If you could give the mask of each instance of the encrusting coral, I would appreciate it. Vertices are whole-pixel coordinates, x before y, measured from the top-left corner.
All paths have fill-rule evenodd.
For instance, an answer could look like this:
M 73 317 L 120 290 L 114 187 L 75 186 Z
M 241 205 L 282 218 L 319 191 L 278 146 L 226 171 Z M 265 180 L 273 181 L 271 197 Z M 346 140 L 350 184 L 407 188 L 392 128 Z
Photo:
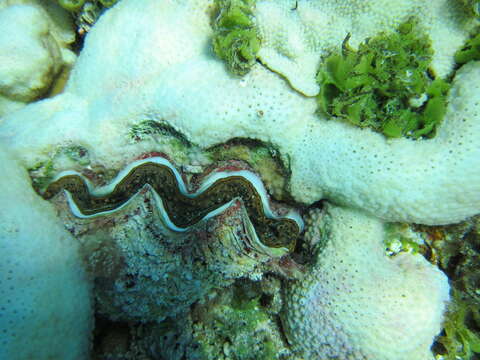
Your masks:
M 434 337 L 440 330 L 444 310 L 449 299 L 448 278 L 420 255 L 401 253 L 391 257 L 386 256 L 384 242 L 385 232 L 383 223 L 379 220 L 351 210 L 344 209 L 327 204 L 323 213 L 315 209 L 309 214 L 307 222 L 306 244 L 314 254 L 312 269 L 304 278 L 287 286 L 286 307 L 284 322 L 289 341 L 306 359 L 350 359 L 361 360 L 372 359 L 393 360 L 432 359 L 430 347 Z
M 0 214 L 0 358 L 12 360 L 41 359 L 56 359 L 75 360 L 88 358 L 90 347 L 90 335 L 93 324 L 93 308 L 91 300 L 91 285 L 80 257 L 78 243 L 64 227 L 57 217 L 54 206 L 39 197 L 31 187 L 28 174 L 5 149 L 1 147 L 0 152 L 1 185 L 0 202 L 2 206 Z
M 196 305 L 192 311 L 193 333 L 193 339 L 198 345 L 201 360 L 258 360 L 293 359 L 292 355 L 278 329 L 280 324 L 275 321 L 275 316 L 279 309 L 275 309 L 264 297 L 271 291 L 280 291 L 280 280 L 270 277 L 260 283 L 242 280 L 238 280 L 228 291 L 218 292 L 206 303 Z

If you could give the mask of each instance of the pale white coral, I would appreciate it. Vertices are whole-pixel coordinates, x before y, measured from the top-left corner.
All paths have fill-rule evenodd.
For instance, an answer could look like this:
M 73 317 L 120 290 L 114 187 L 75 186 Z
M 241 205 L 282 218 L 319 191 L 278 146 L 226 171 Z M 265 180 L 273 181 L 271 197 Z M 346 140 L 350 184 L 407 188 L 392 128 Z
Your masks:
M 2 175 L 0 179 L 0 204 L 0 270 L 0 358 L 9 360 L 86 359 L 90 350 L 90 333 L 93 323 L 93 317 L 90 298 L 90 284 L 78 252 L 78 243 L 63 227 L 52 205 L 40 198 L 33 190 L 27 172 L 1 148 L 0 155 L 0 167 Z
M 74 39 L 73 24 L 69 21 L 68 14 L 51 2 L 12 0 L 6 0 L 0 3 L 0 116 L 19 108 L 42 95 L 48 90 L 52 82 L 64 65 L 73 63 L 75 56 L 67 47 Z
M 309 197 L 317 198 L 326 197 L 338 203 L 363 209 L 374 215 L 390 221 L 415 222 L 434 225 L 457 222 L 480 211 L 480 147 L 479 143 L 480 125 L 480 62 L 471 63 L 461 68 L 457 73 L 448 99 L 449 103 L 446 116 L 433 140 L 414 141 L 406 139 L 387 140 L 382 135 L 366 130 L 360 130 L 338 121 L 319 121 L 309 126 L 302 141 L 297 141 L 292 158 L 292 191 L 305 199 Z
M 434 51 L 432 67 L 440 77 L 447 76 L 454 67 L 453 54 L 468 37 L 470 31 L 475 24 L 473 19 L 469 20 L 462 12 L 459 3 L 450 0 L 422 1 L 407 0 L 401 1 L 377 0 L 315 0 L 282 0 L 278 1 L 264 0 L 258 2 L 256 8 L 257 24 L 263 41 L 259 57 L 269 68 L 285 76 L 295 89 L 308 96 L 315 96 L 319 90 L 315 77 L 321 59 L 333 51 L 338 51 L 347 34 L 351 34 L 349 44 L 355 47 L 362 42 L 382 31 L 392 31 L 402 22 L 413 16 L 417 17 L 431 39 Z
M 286 312 L 283 318 L 289 340 L 307 359 L 398 360 L 421 360 L 432 359 L 430 348 L 434 337 L 441 329 L 441 322 L 449 295 L 448 278 L 420 255 L 400 254 L 390 258 L 385 255 L 383 222 L 355 211 L 327 205 L 324 213 L 314 211 L 310 213 L 305 240 L 317 251 L 312 269 L 306 273 L 305 278 L 288 286 L 286 298 Z

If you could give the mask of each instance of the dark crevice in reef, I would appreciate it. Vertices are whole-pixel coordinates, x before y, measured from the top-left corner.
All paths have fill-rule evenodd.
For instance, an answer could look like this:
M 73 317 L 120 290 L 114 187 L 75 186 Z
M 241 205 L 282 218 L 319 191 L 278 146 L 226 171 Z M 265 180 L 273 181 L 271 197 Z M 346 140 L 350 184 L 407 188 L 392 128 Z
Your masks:
M 95 327 L 93 337 L 93 360 L 99 360 L 108 358 L 115 359 L 120 359 L 119 354 L 123 354 L 129 349 L 131 340 L 130 329 L 131 325 L 126 322 L 119 322 L 110 320 L 103 316 L 96 314 L 95 319 Z
M 63 190 L 67 190 L 72 196 L 75 203 L 84 215 L 92 215 L 102 212 L 111 211 L 123 205 L 144 186 L 148 184 L 155 190 L 163 201 L 165 209 L 170 219 L 176 226 L 184 228 L 197 223 L 209 213 L 227 203 L 234 198 L 241 197 L 250 219 L 261 241 L 271 247 L 286 247 L 291 250 L 295 247 L 295 243 L 300 231 L 298 225 L 294 220 L 286 218 L 278 219 L 270 219 L 264 214 L 262 201 L 255 187 L 243 177 L 233 176 L 218 180 L 205 191 L 194 198 L 188 197 L 181 193 L 175 176 L 172 170 L 164 165 L 148 162 L 133 168 L 115 187 L 111 193 L 103 196 L 94 196 L 90 193 L 86 183 L 79 175 L 67 175 L 50 184 L 42 195 L 46 200 L 50 199 Z

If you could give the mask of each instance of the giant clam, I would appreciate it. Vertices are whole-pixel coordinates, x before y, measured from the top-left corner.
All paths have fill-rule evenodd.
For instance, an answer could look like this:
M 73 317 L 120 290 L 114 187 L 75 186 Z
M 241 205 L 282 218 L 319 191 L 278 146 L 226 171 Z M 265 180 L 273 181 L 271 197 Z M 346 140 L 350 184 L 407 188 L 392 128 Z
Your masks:
M 85 176 L 73 171 L 61 172 L 40 194 L 46 199 L 52 200 L 57 206 L 66 226 L 82 243 L 88 266 L 96 279 L 96 291 L 97 311 L 115 319 L 128 320 L 157 321 L 186 311 L 190 305 L 201 299 L 213 289 L 226 286 L 239 278 L 260 279 L 265 270 L 279 270 L 280 259 L 294 249 L 296 239 L 303 228 L 302 218 L 297 211 L 272 203 L 259 177 L 249 170 L 229 168 L 211 172 L 202 179 L 192 192 L 180 173 L 166 158 L 157 156 L 135 161 L 126 167 L 107 185 L 96 187 Z

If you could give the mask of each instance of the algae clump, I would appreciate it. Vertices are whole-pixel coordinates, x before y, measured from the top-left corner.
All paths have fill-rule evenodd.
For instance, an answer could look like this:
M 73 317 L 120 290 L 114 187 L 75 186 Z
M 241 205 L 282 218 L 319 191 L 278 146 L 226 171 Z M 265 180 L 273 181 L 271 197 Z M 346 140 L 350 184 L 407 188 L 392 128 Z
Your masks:
M 383 33 L 361 44 L 356 51 L 348 45 L 349 35 L 344 41 L 341 52 L 327 57 L 316 78 L 322 89 L 317 98 L 320 109 L 330 116 L 334 116 L 356 126 L 368 127 L 389 137 L 403 137 L 417 138 L 434 136 L 436 127 L 442 120 L 446 110 L 446 98 L 450 85 L 441 79 L 430 79 L 428 72 L 433 52 L 429 38 L 421 33 L 415 20 L 411 19 L 400 25 L 393 33 Z
M 480 273 L 477 268 L 480 261 L 480 217 L 476 216 L 461 223 L 451 225 L 430 227 L 421 225 L 416 228 L 423 233 L 422 237 L 426 240 L 430 250 L 431 261 L 437 262 L 441 270 L 445 272 L 449 278 L 452 289 L 451 294 L 451 300 L 444 321 L 443 330 L 436 340 L 432 348 L 436 355 L 436 359 L 449 360 L 471 360 L 478 359 L 480 355 Z
M 101 4 L 105 7 L 110 7 L 114 5 L 118 0 L 99 0 Z
M 476 61 L 480 60 L 480 32 L 468 40 L 460 50 L 456 52 L 455 56 L 455 60 L 458 64 L 462 65 L 470 61 Z
M 58 0 L 59 5 L 65 9 L 69 11 L 77 11 L 80 9 L 81 9 L 85 2 L 85 0 Z
M 292 359 L 291 353 L 287 348 L 278 325 L 275 319 L 281 308 L 281 280 L 267 276 L 259 282 L 254 282 L 239 280 L 233 286 L 223 290 L 205 304 L 198 304 L 193 311 L 193 338 L 198 347 L 202 360 L 281 360 Z
M 462 296 L 460 291 L 454 289 L 453 294 L 453 301 L 450 305 L 444 324 L 444 333 L 436 340 L 446 349 L 442 357 L 446 360 L 452 360 L 461 359 L 468 360 L 475 359 L 480 353 L 480 336 L 475 329 L 480 323 L 480 312 L 479 307 L 472 304 Z
M 466 12 L 469 16 L 480 17 L 480 0 L 457 0 L 455 1 L 459 1 L 462 6 Z
M 63 8 L 68 11 L 72 12 L 76 12 L 80 11 L 87 1 L 83 0 L 58 0 L 58 4 Z M 105 8 L 113 6 L 118 0 L 96 0 L 94 1 L 90 1 L 90 3 L 99 3 Z
M 260 39 L 253 20 L 253 14 L 254 0 L 217 0 L 218 14 L 215 19 L 213 27 L 214 29 L 214 34 L 212 42 L 215 54 L 221 59 L 225 61 L 228 68 L 233 74 L 240 76 L 244 75 L 250 71 L 251 67 L 255 64 L 260 46 Z

